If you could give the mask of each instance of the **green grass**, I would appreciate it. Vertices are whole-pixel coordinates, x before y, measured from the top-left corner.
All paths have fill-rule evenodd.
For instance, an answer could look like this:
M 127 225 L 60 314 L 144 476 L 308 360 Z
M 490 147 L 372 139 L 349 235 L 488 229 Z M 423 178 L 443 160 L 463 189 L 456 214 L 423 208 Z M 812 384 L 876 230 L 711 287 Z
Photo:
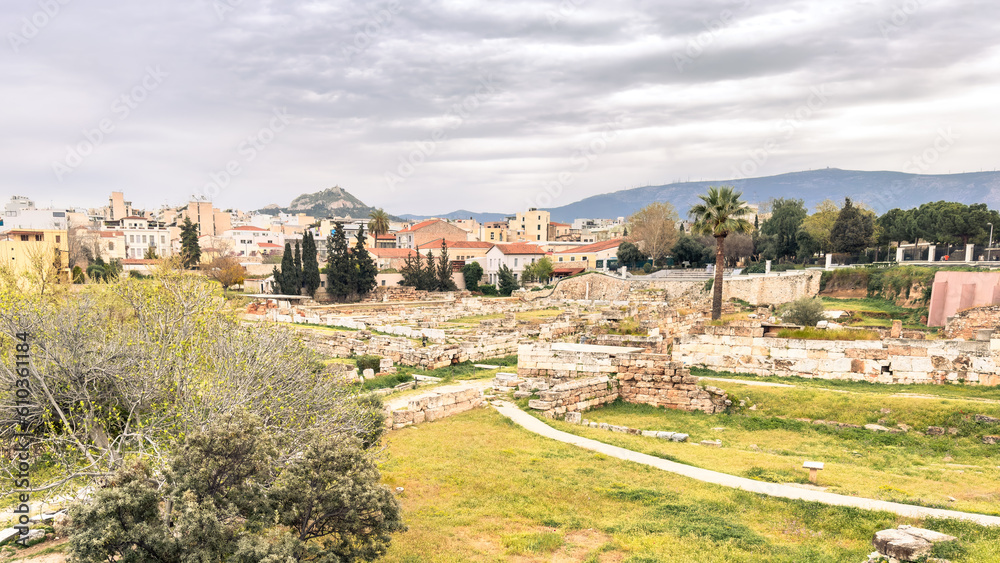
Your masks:
M 891 327 L 893 320 L 902 320 L 904 328 L 915 330 L 927 330 L 926 325 L 920 322 L 921 318 L 926 316 L 928 311 L 927 307 L 919 307 L 913 308 L 899 306 L 893 301 L 878 297 L 872 297 L 852 299 L 846 299 L 822 297 L 825 310 L 843 310 L 851 315 L 845 319 L 837 319 L 837 322 L 845 323 L 850 326 L 861 327 L 867 326 L 878 327 Z
M 808 474 L 801 464 L 807 460 L 825 461 L 827 468 L 820 476 L 821 484 L 840 494 L 1000 515 L 1000 494 L 996 447 L 982 444 L 980 435 L 1000 432 L 972 421 L 973 412 L 1000 416 L 1000 405 L 947 399 L 932 400 L 871 394 L 851 394 L 813 388 L 769 388 L 714 381 L 710 384 L 725 388 L 736 405 L 742 400 L 758 409 L 714 416 L 619 402 L 586 412 L 585 419 L 642 429 L 676 431 L 690 434 L 689 442 L 720 439 L 724 448 L 705 448 L 550 421 L 557 428 L 607 443 L 692 465 L 770 482 L 804 482 Z M 796 418 L 818 419 L 862 426 L 882 419 L 885 426 L 907 424 L 920 431 L 931 425 L 958 428 L 958 436 L 920 436 L 913 431 L 897 434 L 813 424 Z
M 860 340 L 877 340 L 880 338 L 878 334 L 872 331 L 848 329 L 819 329 L 811 327 L 806 327 L 802 329 L 782 329 L 778 331 L 778 338 L 821 340 L 830 340 L 828 341 L 841 340 L 853 341 Z
M 397 385 L 411 381 L 413 381 L 413 375 L 406 373 L 398 373 L 394 374 L 387 374 L 382 376 L 378 376 L 364 381 L 361 385 L 361 390 L 370 390 L 395 387 Z
M 908 394 L 974 400 L 1000 401 L 1000 387 L 975 386 L 962 383 L 940 384 L 897 384 L 889 385 L 865 381 L 835 380 L 794 376 L 762 376 L 724 371 L 715 371 L 695 366 L 690 369 L 691 374 L 700 377 L 714 377 L 786 384 L 798 387 L 827 389 L 879 395 L 893 395 Z
M 702 483 L 662 471 L 596 454 L 529 433 L 492 410 L 479 409 L 457 416 L 389 433 L 389 456 L 382 466 L 384 482 L 391 488 L 404 487 L 399 496 L 409 531 L 395 536 L 384 562 L 427 562 L 576 561 L 802 563 L 865 560 L 875 531 L 907 523 L 926 526 L 959 536 L 965 553 L 953 559 L 954 563 L 988 562 L 1000 559 L 1000 531 L 961 523 L 934 521 L 919 522 L 889 514 L 768 497 Z M 676 445 L 691 450 L 710 450 L 683 444 Z

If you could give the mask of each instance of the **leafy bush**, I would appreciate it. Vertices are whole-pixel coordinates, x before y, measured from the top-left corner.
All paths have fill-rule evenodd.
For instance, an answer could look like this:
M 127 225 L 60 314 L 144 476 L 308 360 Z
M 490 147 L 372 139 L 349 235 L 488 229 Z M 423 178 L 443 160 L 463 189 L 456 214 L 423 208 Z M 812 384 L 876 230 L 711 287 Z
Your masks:
M 781 315 L 782 319 L 787 322 L 804 326 L 809 327 L 815 326 L 818 322 L 824 319 L 824 306 L 822 301 L 818 298 L 812 298 L 804 297 L 787 304 Z
M 380 365 L 381 357 L 373 355 L 363 355 L 357 357 L 355 360 L 359 372 L 363 372 L 366 369 L 372 369 L 377 373 L 380 369 Z
M 498 296 L 499 294 L 497 288 L 493 285 L 479 285 L 476 290 L 486 296 Z
M 413 380 L 413 376 L 408 374 L 397 373 L 395 374 L 388 374 L 370 379 L 365 381 L 362 385 L 362 390 L 369 390 L 387 388 L 391 388 L 403 383 L 409 382 Z

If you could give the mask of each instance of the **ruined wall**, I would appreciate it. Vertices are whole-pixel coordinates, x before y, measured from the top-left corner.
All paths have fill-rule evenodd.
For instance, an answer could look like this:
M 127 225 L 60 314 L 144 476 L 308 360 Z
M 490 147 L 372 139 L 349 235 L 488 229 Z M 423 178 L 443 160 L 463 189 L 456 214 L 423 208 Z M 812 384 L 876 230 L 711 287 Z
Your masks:
M 723 279 L 723 299 L 728 300 L 736 298 L 757 305 L 776 305 L 786 303 L 804 297 L 812 297 L 818 295 L 822 270 L 805 270 L 804 271 L 784 272 L 779 274 L 738 276 Z M 690 300 L 701 291 L 708 297 L 709 293 L 704 291 L 705 280 L 691 280 L 649 279 L 631 281 L 633 291 L 663 290 L 667 301 Z
M 886 338 L 878 340 L 844 341 L 810 340 L 765 337 L 763 328 L 747 323 L 747 326 L 704 326 L 702 333 L 679 338 L 673 346 L 673 357 L 687 365 L 699 365 L 713 370 L 762 375 L 795 376 L 810 378 L 860 380 L 884 383 L 941 383 L 962 381 L 973 384 L 1000 385 L 1000 357 L 1000 338 L 989 341 L 922 340 L 898 338 Z
M 946 338 L 951 339 L 961 338 L 967 340 L 977 340 L 981 331 L 987 330 L 991 332 L 1000 326 L 1000 306 L 986 306 L 966 309 L 957 313 L 953 317 L 949 317 L 944 332 Z
M 300 336 L 306 345 L 324 354 L 336 357 L 349 357 L 353 355 L 375 355 L 391 359 L 394 363 L 409 366 L 416 366 L 433 369 L 467 361 L 477 361 L 509 355 L 516 353 L 520 337 L 518 333 L 498 335 L 478 335 L 466 336 L 462 343 L 434 344 L 425 347 L 419 342 L 403 337 L 382 336 L 365 331 L 345 331 L 341 332 L 300 329 Z
M 481 390 L 473 388 L 459 390 L 443 392 L 432 392 L 415 397 L 409 401 L 406 408 L 392 411 L 387 420 L 393 429 L 399 429 L 410 425 L 428 422 L 470 410 L 484 404 Z
M 625 301 L 629 299 L 630 281 L 600 273 L 594 272 L 560 281 L 549 296 L 555 299 L 613 301 Z
M 691 375 L 682 363 L 669 361 L 669 356 L 657 354 L 636 354 L 618 358 L 618 375 L 620 397 L 627 402 L 688 411 L 698 410 L 711 414 L 724 412 L 727 406 L 727 396 L 725 392 L 715 387 L 702 387 L 698 385 L 698 378 Z
M 725 393 L 715 388 L 704 388 L 697 385 L 697 380 L 681 364 L 670 361 L 670 356 L 659 354 L 646 354 L 635 348 L 616 348 L 600 346 L 568 346 L 569 350 L 547 344 L 521 344 L 518 351 L 518 373 L 520 394 L 538 390 L 538 399 L 529 400 L 529 407 L 538 410 L 551 417 L 561 416 L 568 412 L 580 412 L 621 398 L 625 401 L 690 411 L 698 410 L 712 414 L 724 411 L 728 403 Z M 512 382 L 505 380 L 502 386 L 509 386 Z

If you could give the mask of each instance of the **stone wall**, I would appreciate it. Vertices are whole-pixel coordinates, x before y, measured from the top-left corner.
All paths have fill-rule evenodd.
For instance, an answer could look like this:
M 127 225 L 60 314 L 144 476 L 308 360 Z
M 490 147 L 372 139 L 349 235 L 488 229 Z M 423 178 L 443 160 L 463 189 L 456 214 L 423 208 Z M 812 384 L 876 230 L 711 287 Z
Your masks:
M 552 291 L 550 296 L 555 299 L 580 300 L 615 301 L 625 301 L 629 299 L 630 281 L 600 273 L 594 272 L 560 281 Z
M 898 338 L 885 338 L 878 340 L 838 341 L 791 339 L 764 336 L 764 329 L 752 322 L 734 326 L 704 326 L 702 332 L 678 339 L 673 346 L 673 358 L 687 365 L 703 366 L 713 370 L 761 375 L 796 376 L 808 378 L 862 380 L 883 383 L 931 383 L 962 382 L 985 385 L 1000 385 L 1000 338 L 988 341 L 925 340 Z
M 324 331 L 301 328 L 298 332 L 306 345 L 324 354 L 336 357 L 349 357 L 353 355 L 374 355 L 391 359 L 394 363 L 409 366 L 416 366 L 433 369 L 467 361 L 477 361 L 510 355 L 516 353 L 520 337 L 518 333 L 495 335 L 469 335 L 459 343 L 433 344 L 425 347 L 408 338 L 378 335 L 367 331 Z
M 813 297 L 818 294 L 822 270 L 805 270 L 775 274 L 743 275 L 723 278 L 723 300 L 740 299 L 754 305 L 779 305 L 804 297 Z M 709 293 L 704 291 L 705 280 L 688 280 L 649 279 L 632 281 L 633 292 L 663 290 L 667 301 L 691 301 L 694 296 L 703 292 L 707 297 Z
M 717 388 L 704 388 L 697 385 L 697 380 L 681 364 L 671 361 L 668 355 L 643 353 L 641 348 L 539 343 L 520 345 L 518 352 L 518 377 L 525 381 L 521 391 L 539 389 L 538 399 L 529 400 L 529 406 L 551 417 L 562 416 L 569 412 L 580 412 L 621 398 L 625 401 L 690 411 L 700 410 L 711 414 L 724 411 L 728 404 L 726 394 Z
M 948 318 L 944 331 L 945 337 L 951 339 L 978 340 L 982 330 L 991 332 L 1000 326 L 1000 306 L 987 306 L 985 307 L 976 307 L 963 310 Z
M 658 354 L 636 354 L 618 358 L 618 376 L 621 398 L 627 402 L 688 411 L 698 410 L 711 414 L 724 412 L 727 406 L 727 396 L 725 392 L 715 387 L 702 387 L 698 385 L 698 378 L 691 375 L 682 363 L 669 361 L 669 356 Z
M 454 391 L 436 392 L 431 392 L 412 398 L 405 409 L 393 410 L 387 418 L 387 422 L 394 429 L 399 429 L 410 425 L 428 422 L 470 410 L 483 405 L 482 391 L 475 388 L 469 388 Z

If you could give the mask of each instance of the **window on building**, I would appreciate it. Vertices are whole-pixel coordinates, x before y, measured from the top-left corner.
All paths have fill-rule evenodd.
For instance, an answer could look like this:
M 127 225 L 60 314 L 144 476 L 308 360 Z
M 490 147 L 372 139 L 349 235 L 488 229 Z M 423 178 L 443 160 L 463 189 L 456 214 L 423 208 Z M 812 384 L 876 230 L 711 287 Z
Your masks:
M 563 257 L 560 256 L 558 259 L 559 262 L 562 262 L 563 261 Z
M 108 245 L 108 249 L 109 251 L 113 251 L 115 248 L 114 242 L 109 242 Z
M 575 261 L 575 256 L 571 256 L 570 259 L 570 261 Z
M 43 235 L 39 234 L 35 235 L 35 240 L 36 242 L 40 242 L 43 241 Z
M 514 260 L 514 266 L 517 267 L 518 265 L 518 260 L 516 257 Z
M 595 266 L 597 268 L 602 268 L 603 266 L 603 260 L 597 260 Z
M 56 234 L 55 241 L 57 244 L 61 242 L 61 236 Z
M 539 241 L 541 240 L 541 236 L 539 235 L 537 235 L 536 240 L 540 240 Z
M 541 230 L 541 225 L 539 224 L 537 225 L 536 226 L 536 230 Z
M 28 242 L 29 240 L 29 236 L 27 235 L 20 235 L 20 240 L 23 242 Z

